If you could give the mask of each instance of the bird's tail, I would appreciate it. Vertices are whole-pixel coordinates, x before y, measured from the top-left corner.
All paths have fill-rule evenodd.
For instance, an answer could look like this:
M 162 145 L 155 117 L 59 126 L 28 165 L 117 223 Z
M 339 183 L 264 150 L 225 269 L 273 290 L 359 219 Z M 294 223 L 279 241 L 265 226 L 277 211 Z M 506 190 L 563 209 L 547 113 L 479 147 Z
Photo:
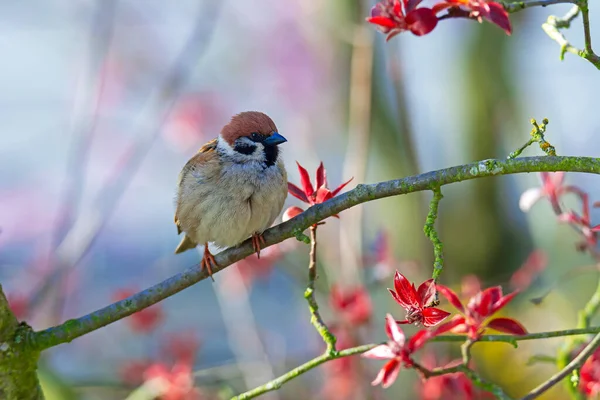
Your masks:
M 188 250 L 193 249 L 198 245 L 186 235 L 185 235 L 178 246 L 177 247 L 174 254 L 178 254 L 184 252 Z

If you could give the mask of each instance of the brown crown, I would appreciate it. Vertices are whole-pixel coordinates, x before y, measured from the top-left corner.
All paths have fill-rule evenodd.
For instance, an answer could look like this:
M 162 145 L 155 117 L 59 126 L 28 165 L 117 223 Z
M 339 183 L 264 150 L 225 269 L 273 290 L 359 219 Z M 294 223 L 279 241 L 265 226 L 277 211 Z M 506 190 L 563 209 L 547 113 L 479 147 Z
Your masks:
M 223 139 L 231 145 L 240 137 L 245 136 L 249 136 L 255 132 L 265 135 L 271 135 L 275 132 L 277 132 L 277 127 L 271 118 L 262 112 L 252 111 L 247 111 L 235 115 L 228 124 L 224 126 L 221 132 Z

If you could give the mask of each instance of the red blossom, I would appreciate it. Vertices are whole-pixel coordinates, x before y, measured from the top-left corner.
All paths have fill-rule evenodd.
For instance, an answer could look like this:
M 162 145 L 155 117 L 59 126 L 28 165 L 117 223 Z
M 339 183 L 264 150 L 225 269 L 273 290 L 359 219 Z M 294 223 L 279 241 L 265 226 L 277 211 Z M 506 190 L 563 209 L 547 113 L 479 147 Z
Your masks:
M 184 362 L 180 362 L 169 368 L 161 363 L 156 363 L 152 365 L 144 372 L 145 386 L 157 394 L 160 400 L 200 400 L 200 392 L 194 388 L 194 382 L 192 365 Z
M 406 31 L 410 31 L 417 36 L 421 36 L 429 33 L 436 27 L 438 20 L 433 10 L 425 7 L 420 8 L 416 8 L 421 2 L 421 0 L 383 0 L 375 5 L 371 10 L 371 15 L 366 20 L 370 23 L 374 24 L 380 31 L 387 35 L 385 40 L 389 40 L 396 35 Z
M 407 311 L 406 319 L 401 321 L 396 322 L 400 324 L 409 324 L 422 325 L 426 327 L 431 327 L 438 324 L 447 317 L 450 313 L 431 306 L 436 301 L 436 286 L 432 278 L 424 282 L 416 289 L 414 283 L 410 283 L 403 275 L 396 271 L 394 278 L 394 290 L 388 289 L 395 301 L 403 307 Z
M 530 210 L 533 205 L 543 198 L 547 198 L 550 202 L 554 211 L 559 214 L 561 213 L 561 206 L 559 201 L 561 196 L 570 192 L 581 196 L 585 194 L 578 188 L 574 186 L 565 186 L 564 184 L 565 172 L 541 172 L 540 176 L 542 184 L 541 187 L 527 189 L 520 197 L 519 205 L 522 211 L 526 212 Z
M 574 211 L 570 211 L 559 215 L 559 221 L 572 224 L 578 227 L 585 238 L 585 242 L 578 246 L 582 249 L 588 247 L 593 250 L 597 245 L 598 241 L 597 234 L 600 230 L 600 225 L 591 226 L 589 198 L 588 200 L 588 195 L 584 193 L 579 193 L 582 201 L 582 214 L 580 215 Z M 594 202 L 594 207 L 598 207 L 598 204 Z
M 454 333 L 466 333 L 471 340 L 477 340 L 484 332 L 486 328 L 490 328 L 502 332 L 515 335 L 523 335 L 527 333 L 526 329 L 517 321 L 510 318 L 500 317 L 488 319 L 494 314 L 507 305 L 518 293 L 518 291 L 512 292 L 504 297 L 500 286 L 492 287 L 481 291 L 471 298 L 466 307 L 463 306 L 455 292 L 443 285 L 437 285 L 438 292 L 446 297 L 451 304 L 458 309 L 462 315 L 457 315 L 447 322 L 437 328 L 436 333 L 438 334 L 450 331 Z
M 389 387 L 395 380 L 402 366 L 406 368 L 410 368 L 414 365 L 411 358 L 412 354 L 421 348 L 434 334 L 430 331 L 424 329 L 418 332 L 406 342 L 405 335 L 391 315 L 387 313 L 385 329 L 387 335 L 390 340 L 385 344 L 379 345 L 363 354 L 363 357 L 377 359 L 390 359 L 382 368 L 372 384 L 374 386 L 381 384 L 383 388 Z
M 462 372 L 456 372 L 458 373 L 446 374 L 439 376 L 427 378 L 421 382 L 418 388 L 420 395 L 420 400 L 474 400 L 476 390 L 472 381 Z M 421 365 L 430 370 L 437 367 L 434 352 L 427 352 L 422 358 Z M 454 362 L 445 364 L 443 368 L 449 368 L 462 362 L 459 360 Z
M 331 287 L 330 298 L 330 303 L 333 309 L 339 312 L 344 321 L 351 325 L 360 325 L 364 324 L 370 320 L 372 313 L 372 306 L 369 294 L 363 286 L 359 287 L 342 290 L 336 285 Z
M 129 323 L 132 330 L 137 333 L 147 333 L 156 329 L 158 325 L 162 322 L 164 318 L 163 311 L 160 305 L 156 304 L 135 313 L 126 319 Z M 116 291 L 113 297 L 113 301 L 118 301 L 126 299 L 136 293 L 136 290 L 126 289 L 121 289 Z
M 292 183 L 288 182 L 288 190 L 289 194 L 310 205 L 321 204 L 337 195 L 353 178 L 343 183 L 332 191 L 328 187 L 326 172 L 322 162 L 320 164 L 316 172 L 316 187 L 313 186 L 308 173 L 306 169 L 297 162 L 299 172 L 301 180 L 301 188 Z M 294 206 L 287 209 L 284 213 L 283 220 L 288 220 L 303 212 L 302 208 Z
M 433 12 L 436 14 L 443 10 L 449 9 L 447 17 L 461 17 L 466 16 L 477 20 L 480 22 L 485 19 L 501 28 L 509 35 L 511 34 L 511 25 L 508 13 L 500 3 L 486 0 L 446 0 L 440 2 L 433 6 Z
M 600 393 L 600 349 L 597 349 L 585 362 L 580 371 L 579 390 L 590 398 L 596 398 Z

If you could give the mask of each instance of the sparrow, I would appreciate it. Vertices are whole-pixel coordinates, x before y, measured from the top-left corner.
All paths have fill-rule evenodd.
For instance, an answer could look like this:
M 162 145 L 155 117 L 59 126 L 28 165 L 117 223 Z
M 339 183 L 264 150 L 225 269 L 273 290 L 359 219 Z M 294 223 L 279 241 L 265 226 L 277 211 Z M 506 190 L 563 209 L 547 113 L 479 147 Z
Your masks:
M 265 243 L 262 234 L 273 222 L 282 210 L 287 194 L 287 175 L 278 145 L 287 141 L 278 131 L 272 119 L 263 112 L 249 111 L 235 115 L 222 129 L 219 136 L 205 144 L 185 165 L 179 174 L 174 221 L 177 227 L 178 234 L 185 234 L 175 251 L 176 255 L 204 243 L 204 253 L 200 268 L 206 269 L 212 280 L 212 267 L 218 265 L 208 248 L 208 242 L 220 247 L 232 247 L 251 237 L 255 252 L 260 259 L 260 245 Z

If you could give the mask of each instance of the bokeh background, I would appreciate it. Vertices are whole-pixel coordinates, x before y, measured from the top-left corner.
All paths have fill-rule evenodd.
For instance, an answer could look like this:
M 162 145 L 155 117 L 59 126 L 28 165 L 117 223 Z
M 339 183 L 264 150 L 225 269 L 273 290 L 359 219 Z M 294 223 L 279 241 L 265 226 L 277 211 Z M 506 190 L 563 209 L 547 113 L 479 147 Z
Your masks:
M 515 31 L 509 38 L 498 27 L 464 20 L 444 21 L 428 36 L 399 35 L 390 42 L 363 21 L 373 3 L 356 1 L 278 0 L 221 1 L 39 0 L 20 2 L 0 0 L 0 279 L 17 313 L 38 330 L 90 312 L 128 293 L 150 286 L 198 262 L 199 253 L 172 254 L 179 240 L 173 221 L 175 187 L 178 171 L 202 144 L 215 137 L 231 115 L 246 109 L 268 112 L 289 142 L 282 146 L 290 180 L 299 184 L 296 160 L 313 173 L 323 160 L 331 187 L 354 176 L 352 184 L 382 181 L 487 158 L 504 157 L 528 139 L 530 118 L 550 118 L 547 137 L 561 155 L 598 156 L 600 74 L 587 62 L 570 54 L 560 63 L 558 46 L 539 28 L 549 14 L 564 15 L 568 5 L 531 9 L 511 16 Z M 123 320 L 44 354 L 40 374 L 49 399 L 107 399 L 146 398 L 139 390 L 141 371 L 154 362 L 170 368 L 178 354 L 191 360 L 195 385 L 202 398 L 225 398 L 260 384 L 319 354 L 325 346 L 310 324 L 303 293 L 307 278 L 308 246 L 291 239 L 267 252 L 260 263 L 253 257 L 216 275 L 216 282 L 204 281 L 161 303 L 142 318 Z M 446 256 L 442 282 L 459 290 L 471 273 L 484 285 L 505 284 L 532 254 L 546 269 L 505 312 L 522 321 L 531 332 L 575 327 L 577 310 L 589 298 L 598 280 L 590 257 L 574 250 L 578 237 L 566 224 L 558 224 L 548 203 L 539 203 L 526 215 L 518 208 L 519 195 L 539 183 L 537 174 L 470 181 L 445 187 L 438 225 Z M 319 228 L 318 295 L 326 321 L 338 329 L 341 346 L 384 340 L 383 318 L 387 311 L 402 319 L 404 313 L 386 292 L 396 268 L 418 283 L 431 275 L 432 248 L 422 231 L 430 196 L 428 192 L 376 201 L 347 211 Z M 404 371 L 395 385 L 385 391 L 369 385 L 382 363 L 358 358 L 320 367 L 264 397 L 268 399 L 424 399 L 415 371 Z M 475 348 L 476 366 L 514 396 L 522 395 L 554 371 L 553 365 L 526 365 L 531 355 L 553 355 L 561 340 L 525 343 L 516 350 L 509 345 L 482 344 Z M 570 174 L 566 179 L 599 200 L 598 177 Z M 456 357 L 458 348 L 435 344 L 438 363 Z M 583 45 L 579 19 L 566 34 L 575 45 Z M 349 295 L 350 305 L 329 299 L 332 286 Z M 592 35 L 600 28 L 600 9 L 591 4 Z M 543 398 L 560 400 L 565 394 L 561 386 Z M 528 300 L 544 294 L 553 290 L 536 306 Z M 579 271 L 567 280 L 560 277 L 572 269 Z M 532 147 L 525 154 L 538 155 L 541 151 Z M 286 205 L 301 205 L 291 196 Z M 351 295 L 364 289 L 369 297 Z

